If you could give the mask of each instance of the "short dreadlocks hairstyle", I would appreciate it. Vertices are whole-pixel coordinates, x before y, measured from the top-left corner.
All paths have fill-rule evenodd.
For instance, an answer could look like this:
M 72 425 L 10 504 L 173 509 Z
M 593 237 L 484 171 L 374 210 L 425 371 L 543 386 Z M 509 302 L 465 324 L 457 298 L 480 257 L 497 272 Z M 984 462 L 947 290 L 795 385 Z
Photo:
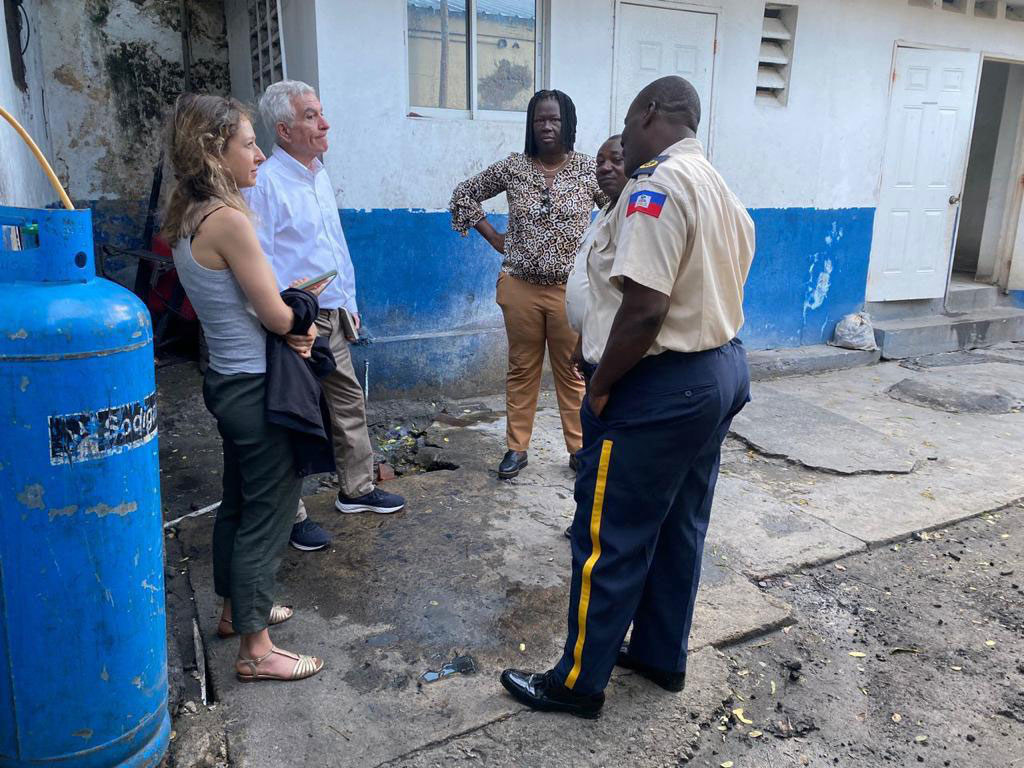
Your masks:
M 558 90 L 540 90 L 534 94 L 528 105 L 527 112 L 525 146 L 525 154 L 530 157 L 535 157 L 539 154 L 534 137 L 533 124 L 537 104 L 546 100 L 555 100 L 559 106 L 561 118 L 561 137 L 563 146 L 566 152 L 572 152 L 574 148 L 577 120 L 574 103 L 568 95 Z

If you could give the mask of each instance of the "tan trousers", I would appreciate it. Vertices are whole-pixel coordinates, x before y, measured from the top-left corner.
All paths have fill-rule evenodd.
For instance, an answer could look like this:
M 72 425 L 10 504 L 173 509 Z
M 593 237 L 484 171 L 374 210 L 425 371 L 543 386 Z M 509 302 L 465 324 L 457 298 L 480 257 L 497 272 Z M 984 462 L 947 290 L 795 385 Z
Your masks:
M 373 490 L 373 455 L 367 428 L 363 391 L 354 371 L 348 342 L 341 327 L 338 310 L 320 310 L 316 323 L 320 337 L 327 338 L 336 362 L 337 369 L 321 381 L 331 415 L 335 457 L 340 488 L 343 495 L 352 498 L 364 495 Z
M 565 285 L 533 285 L 503 272 L 499 275 L 496 290 L 496 300 L 503 312 L 508 341 L 508 368 L 506 384 L 507 444 L 509 450 L 526 451 L 530 442 L 540 387 L 545 344 L 554 379 L 564 438 L 568 452 L 574 453 L 582 447 L 582 432 L 579 412 L 584 394 L 584 384 L 576 375 L 569 362 L 579 337 L 568 324 L 565 307 Z

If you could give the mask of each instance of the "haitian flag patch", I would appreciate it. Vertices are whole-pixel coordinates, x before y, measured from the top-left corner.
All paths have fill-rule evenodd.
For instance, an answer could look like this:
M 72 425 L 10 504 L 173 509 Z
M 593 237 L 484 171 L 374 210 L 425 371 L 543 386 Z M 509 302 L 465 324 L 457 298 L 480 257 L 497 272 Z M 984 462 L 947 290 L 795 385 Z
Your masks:
M 666 194 L 659 193 L 648 190 L 641 190 L 635 192 L 630 196 L 627 211 L 627 218 L 634 213 L 642 213 L 655 218 L 659 217 L 665 202 L 667 198 Z

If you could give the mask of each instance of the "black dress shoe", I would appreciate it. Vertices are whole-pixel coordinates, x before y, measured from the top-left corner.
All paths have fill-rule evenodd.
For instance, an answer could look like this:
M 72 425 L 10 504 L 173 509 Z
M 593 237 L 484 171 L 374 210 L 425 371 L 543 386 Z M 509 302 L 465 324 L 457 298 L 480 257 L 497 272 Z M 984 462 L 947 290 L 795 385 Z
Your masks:
M 512 669 L 507 669 L 502 672 L 500 679 L 503 686 L 515 699 L 533 709 L 543 711 L 564 712 L 580 717 L 592 719 L 599 716 L 605 697 L 603 692 L 595 694 L 576 694 L 553 679 L 553 670 L 543 673 L 534 673 Z
M 570 525 L 565 529 L 564 534 L 566 538 L 571 540 L 572 536 L 572 526 Z
M 498 477 L 501 479 L 510 479 L 516 477 L 522 468 L 526 467 L 528 463 L 527 451 L 514 451 L 507 451 L 498 467 Z
M 574 472 L 578 472 L 578 468 L 579 464 L 576 454 L 570 453 L 568 462 L 570 470 Z
M 628 652 L 628 645 L 623 645 L 617 657 L 616 665 L 632 670 L 670 692 L 679 692 L 684 689 L 685 681 L 685 672 L 675 672 L 654 667 L 634 659 Z

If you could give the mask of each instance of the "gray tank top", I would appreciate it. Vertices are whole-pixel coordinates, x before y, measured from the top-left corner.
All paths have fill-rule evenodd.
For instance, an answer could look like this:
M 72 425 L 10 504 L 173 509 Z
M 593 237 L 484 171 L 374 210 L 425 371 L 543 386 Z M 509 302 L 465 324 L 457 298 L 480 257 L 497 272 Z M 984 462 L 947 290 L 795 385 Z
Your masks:
M 230 269 L 216 270 L 203 267 L 193 258 L 190 238 L 181 238 L 173 249 L 173 259 L 180 280 L 203 328 L 209 351 L 209 367 L 218 373 L 225 375 L 244 373 L 257 374 L 266 372 L 266 335 L 261 323 L 248 309 L 248 301 Z

